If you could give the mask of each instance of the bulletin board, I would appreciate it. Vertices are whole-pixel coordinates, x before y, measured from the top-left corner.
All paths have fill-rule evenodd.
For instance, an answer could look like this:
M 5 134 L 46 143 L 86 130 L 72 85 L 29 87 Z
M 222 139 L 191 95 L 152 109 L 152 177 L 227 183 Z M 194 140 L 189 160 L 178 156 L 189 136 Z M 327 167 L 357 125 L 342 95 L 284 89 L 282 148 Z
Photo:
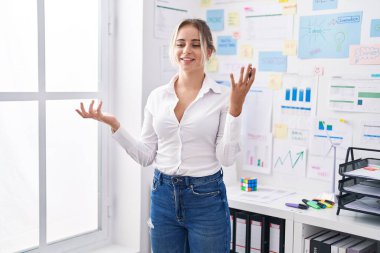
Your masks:
M 242 144 L 244 148 L 238 163 L 239 176 L 256 176 L 265 184 L 287 187 L 290 182 L 300 182 L 292 185 L 303 190 L 315 191 L 315 188 L 328 191 L 332 180 L 334 171 L 333 146 L 336 147 L 336 166 L 344 161 L 346 149 L 350 146 L 373 148 L 380 146 L 380 11 L 380 2 L 376 0 L 351 1 L 347 0 L 307 0 L 303 1 L 285 0 L 253 0 L 249 1 L 201 0 L 198 5 L 201 11 L 200 17 L 206 20 L 212 31 L 217 52 L 207 64 L 207 73 L 220 84 L 229 86 L 229 74 L 233 73 L 237 77 L 242 66 L 252 63 L 257 69 L 256 80 L 246 99 L 243 112 Z

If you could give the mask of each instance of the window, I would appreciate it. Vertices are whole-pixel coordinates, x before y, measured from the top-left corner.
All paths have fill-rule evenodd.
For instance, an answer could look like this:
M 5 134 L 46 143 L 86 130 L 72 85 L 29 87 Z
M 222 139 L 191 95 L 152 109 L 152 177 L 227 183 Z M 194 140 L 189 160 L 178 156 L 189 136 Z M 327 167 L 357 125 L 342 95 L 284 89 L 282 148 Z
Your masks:
M 98 124 L 91 120 L 83 120 L 75 111 L 81 101 L 88 103 L 92 99 L 105 101 L 107 97 L 109 50 L 109 37 L 104 28 L 108 26 L 108 4 L 106 0 L 67 0 L 63 1 L 43 0 L 34 1 L 26 0 L 1 0 L 0 5 L 0 172 L 0 252 L 59 252 L 106 239 L 107 227 L 106 141 Z

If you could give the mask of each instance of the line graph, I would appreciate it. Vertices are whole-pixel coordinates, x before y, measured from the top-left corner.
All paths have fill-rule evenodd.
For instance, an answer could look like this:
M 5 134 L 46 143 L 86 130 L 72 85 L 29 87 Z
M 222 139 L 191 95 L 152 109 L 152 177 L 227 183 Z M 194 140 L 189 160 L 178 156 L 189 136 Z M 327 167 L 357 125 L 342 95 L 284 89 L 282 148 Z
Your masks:
M 288 141 L 282 141 L 276 140 L 274 145 L 273 154 L 273 165 L 274 163 L 273 170 L 276 172 L 287 174 L 296 175 L 305 175 L 307 151 L 306 147 L 301 146 L 293 145 Z

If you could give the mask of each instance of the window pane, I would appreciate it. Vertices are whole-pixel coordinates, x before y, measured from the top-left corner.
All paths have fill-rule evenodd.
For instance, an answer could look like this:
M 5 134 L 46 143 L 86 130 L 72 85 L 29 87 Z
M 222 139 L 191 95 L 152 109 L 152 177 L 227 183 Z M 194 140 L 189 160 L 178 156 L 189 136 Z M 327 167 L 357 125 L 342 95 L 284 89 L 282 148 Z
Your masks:
M 38 106 L 37 102 L 0 102 L 0 211 L 0 252 L 14 252 L 38 246 L 39 240 L 39 191 L 38 146 Z
M 59 1 L 45 0 L 45 26 L 46 48 L 46 87 L 47 91 L 63 91 L 67 92 L 82 91 L 97 91 L 98 87 L 98 43 L 99 39 L 98 12 L 98 7 L 93 0 L 71 0 Z
M 79 107 L 80 101 L 75 100 L 47 101 L 47 111 L 46 115 L 47 127 L 47 139 L 46 143 L 47 153 L 47 239 L 48 243 L 61 239 L 96 230 L 98 227 L 98 125 L 94 120 L 82 119 L 74 110 Z M 86 101 L 87 106 L 90 103 Z
M 37 32 L 37 1 L 23 0 L 0 0 L 0 46 L 0 92 L 20 92 L 37 91 L 38 87 L 38 61 Z

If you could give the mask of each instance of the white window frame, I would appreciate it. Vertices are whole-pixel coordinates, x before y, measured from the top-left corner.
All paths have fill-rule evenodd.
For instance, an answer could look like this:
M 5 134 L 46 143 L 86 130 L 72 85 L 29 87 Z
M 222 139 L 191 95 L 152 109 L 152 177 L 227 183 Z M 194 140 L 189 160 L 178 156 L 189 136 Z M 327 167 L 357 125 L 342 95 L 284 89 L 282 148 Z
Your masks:
M 44 0 L 37 0 L 38 50 L 38 92 L 0 92 L 0 102 L 27 101 L 38 101 L 39 143 L 39 245 L 37 248 L 25 249 L 19 252 L 37 253 L 76 252 L 83 252 L 83 248 L 94 248 L 108 243 L 110 238 L 110 198 L 108 161 L 109 133 L 105 132 L 110 130 L 103 127 L 99 127 L 98 164 L 99 181 L 98 182 L 98 228 L 97 230 L 78 235 L 47 244 L 46 201 L 46 101 L 50 100 L 89 99 L 98 99 L 104 101 L 105 106 L 104 110 L 108 110 L 109 101 L 112 65 L 111 63 L 112 53 L 112 36 L 111 25 L 113 22 L 113 11 L 112 0 L 99 0 L 93 3 L 99 4 L 99 85 L 98 92 L 46 92 L 45 85 L 45 29 Z

